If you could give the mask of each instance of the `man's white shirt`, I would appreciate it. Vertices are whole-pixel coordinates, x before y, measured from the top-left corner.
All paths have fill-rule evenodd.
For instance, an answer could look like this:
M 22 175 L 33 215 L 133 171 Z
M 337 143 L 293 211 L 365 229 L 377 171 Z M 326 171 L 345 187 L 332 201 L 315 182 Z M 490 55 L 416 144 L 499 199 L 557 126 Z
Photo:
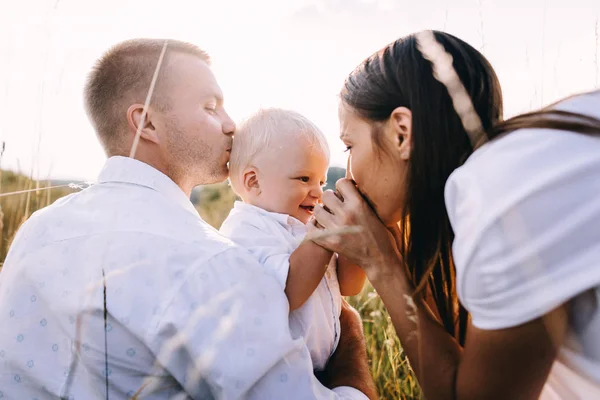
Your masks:
M 172 180 L 149 165 L 125 157 L 112 157 L 107 161 L 97 184 L 35 213 L 20 229 L 14 240 L 0 276 L 0 399 L 44 399 L 62 396 L 73 400 L 104 398 L 119 399 L 132 397 L 137 391 L 145 399 L 183 398 L 256 399 L 367 399 L 362 393 L 350 387 L 341 387 L 330 391 L 319 383 L 314 376 L 309 353 L 302 339 L 292 340 L 288 324 L 288 303 L 281 287 L 250 254 L 224 237 L 202 220 L 188 198 Z

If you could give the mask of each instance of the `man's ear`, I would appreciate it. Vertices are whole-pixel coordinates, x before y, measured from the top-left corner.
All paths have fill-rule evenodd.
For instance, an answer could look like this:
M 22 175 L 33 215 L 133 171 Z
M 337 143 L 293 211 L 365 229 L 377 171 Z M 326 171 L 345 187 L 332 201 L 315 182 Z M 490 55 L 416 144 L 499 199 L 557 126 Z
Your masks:
M 398 107 L 392 111 L 389 121 L 391 125 L 389 130 L 394 144 L 394 148 L 399 152 L 401 159 L 406 160 L 410 158 L 412 148 L 412 114 L 411 110 L 405 107 Z
M 157 144 L 159 143 L 159 138 L 152 120 L 155 115 L 150 106 L 144 116 L 144 112 L 143 114 L 144 104 L 132 104 L 127 111 L 128 133 L 134 138 L 139 129 L 140 134 L 140 138 Z
M 258 196 L 261 192 L 258 175 L 258 170 L 254 167 L 249 167 L 244 170 L 242 178 L 244 188 L 246 192 L 251 193 Z

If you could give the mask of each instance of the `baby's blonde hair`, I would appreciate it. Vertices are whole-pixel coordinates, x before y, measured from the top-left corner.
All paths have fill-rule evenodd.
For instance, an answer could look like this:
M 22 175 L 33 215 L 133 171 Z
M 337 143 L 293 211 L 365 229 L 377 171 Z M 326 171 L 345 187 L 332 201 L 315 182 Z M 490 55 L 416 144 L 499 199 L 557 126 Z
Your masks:
M 329 148 L 325 137 L 319 128 L 307 118 L 295 111 L 277 108 L 261 109 L 244 120 L 237 128 L 234 137 L 234 142 L 229 163 L 230 182 L 233 189 L 238 195 L 242 196 L 242 175 L 245 169 L 253 164 L 260 153 L 277 150 L 269 146 L 277 143 L 281 143 L 280 138 L 287 137 L 290 141 L 285 145 L 293 145 L 294 138 L 301 136 L 308 138 L 312 145 L 323 152 L 329 162 Z

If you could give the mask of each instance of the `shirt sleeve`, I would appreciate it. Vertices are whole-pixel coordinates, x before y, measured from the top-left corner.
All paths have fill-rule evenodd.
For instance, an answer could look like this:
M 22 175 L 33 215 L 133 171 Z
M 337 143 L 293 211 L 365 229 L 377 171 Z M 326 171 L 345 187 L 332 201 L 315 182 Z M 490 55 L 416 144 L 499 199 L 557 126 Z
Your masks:
M 293 250 L 286 242 L 277 239 L 277 235 L 266 232 L 266 228 L 261 228 L 246 221 L 240 221 L 239 217 L 225 222 L 219 231 L 235 243 L 251 253 L 263 267 L 267 273 L 275 278 L 280 285 L 282 289 L 285 289 L 290 266 L 290 256 Z
M 289 332 L 287 299 L 273 278 L 265 274 L 256 261 L 243 250 L 234 248 L 223 252 L 193 268 L 185 279 L 184 284 L 173 291 L 171 301 L 165 312 L 157 318 L 154 329 L 149 334 L 148 342 L 160 362 L 185 389 L 192 398 L 240 398 L 257 399 L 276 398 L 303 399 L 366 399 L 365 395 L 353 388 L 343 387 L 332 391 L 322 386 L 314 376 L 309 352 L 302 339 L 293 340 Z
M 519 325 L 538 318 L 580 294 L 600 284 L 600 163 L 598 139 L 575 134 L 556 132 L 530 132 L 535 136 L 530 141 L 525 133 L 517 132 L 510 135 L 526 135 L 485 150 L 479 159 L 455 172 L 446 184 L 446 200 L 448 212 L 455 234 L 453 251 L 457 275 L 457 287 L 460 300 L 471 314 L 473 324 L 480 329 L 501 329 Z M 545 143 L 539 139 L 541 135 L 548 135 Z

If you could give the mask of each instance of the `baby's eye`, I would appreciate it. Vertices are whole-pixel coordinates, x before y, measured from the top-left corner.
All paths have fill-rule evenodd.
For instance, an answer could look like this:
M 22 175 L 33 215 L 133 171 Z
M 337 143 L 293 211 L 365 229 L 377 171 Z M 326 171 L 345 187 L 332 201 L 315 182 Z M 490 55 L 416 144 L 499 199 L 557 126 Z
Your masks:
M 348 145 L 344 151 L 345 152 L 347 152 L 351 150 L 351 146 Z
M 310 178 L 305 176 L 303 177 L 302 177 L 297 178 L 303 182 L 308 183 L 310 179 Z

